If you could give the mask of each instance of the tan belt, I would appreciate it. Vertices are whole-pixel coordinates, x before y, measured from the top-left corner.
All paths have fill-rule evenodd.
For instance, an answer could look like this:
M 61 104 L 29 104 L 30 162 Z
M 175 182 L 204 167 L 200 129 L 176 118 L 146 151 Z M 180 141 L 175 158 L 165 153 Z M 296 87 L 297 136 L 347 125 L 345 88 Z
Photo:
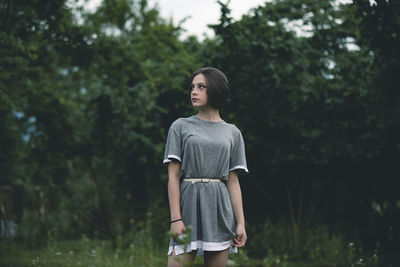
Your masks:
M 221 182 L 221 180 L 220 179 L 208 178 L 184 178 L 183 181 L 188 182 L 196 183 L 200 183 L 217 182 Z

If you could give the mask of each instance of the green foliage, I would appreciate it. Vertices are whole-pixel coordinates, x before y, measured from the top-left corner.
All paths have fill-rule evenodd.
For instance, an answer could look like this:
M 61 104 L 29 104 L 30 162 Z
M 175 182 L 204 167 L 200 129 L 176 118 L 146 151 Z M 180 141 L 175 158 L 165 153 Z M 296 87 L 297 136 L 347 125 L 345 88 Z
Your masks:
M 196 54 L 189 54 L 185 49 L 185 44 L 177 39 L 180 29 L 160 18 L 156 9 L 149 8 L 146 1 L 105 1 L 94 14 L 81 14 L 86 24 L 75 24 L 72 9 L 66 8 L 65 1 L 58 1 L 38 9 L 37 2 L 25 3 L 14 9 L 14 3 L 7 1 L 0 6 L 5 14 L 11 14 L 3 20 L 11 20 L 24 14 L 28 24 L 3 24 L 7 27 L 1 31 L 2 53 L 0 84 L 1 88 L 1 146 L 5 148 L 1 163 L 2 183 L 25 186 L 26 199 L 34 203 L 38 201 L 34 188 L 38 186 L 43 190 L 46 222 L 41 225 L 47 229 L 37 234 L 57 233 L 57 237 L 75 237 L 82 232 L 92 234 L 97 230 L 102 237 L 115 235 L 131 221 L 142 217 L 157 203 L 164 205 L 164 200 L 158 193 L 163 188 L 154 177 L 162 177 L 163 167 L 154 168 L 162 156 L 166 125 L 174 118 L 167 110 L 169 96 L 173 95 L 182 99 L 186 99 L 185 83 L 195 63 Z M 28 206 L 33 215 L 38 206 Z M 35 216 L 28 216 L 26 220 L 36 220 Z M 175 111 L 184 105 L 178 104 Z M 17 167 L 25 172 L 16 172 Z M 46 52 L 45 60 L 41 60 Z
M 347 131 L 351 131 L 353 127 L 366 127 L 353 124 L 361 124 L 358 114 L 349 114 L 349 104 L 365 103 L 365 99 L 360 99 L 360 93 L 368 83 L 358 79 L 356 83 L 349 77 L 343 79 L 343 75 L 351 75 L 354 70 L 354 59 L 364 58 L 366 51 L 348 50 L 346 38 L 353 38 L 356 22 L 352 17 L 354 10 L 345 5 L 341 10 L 335 9 L 333 1 L 276 1 L 257 8 L 239 21 L 232 23 L 228 12 L 222 17 L 219 25 L 213 26 L 221 41 L 221 45 L 214 56 L 213 64 L 219 66 L 227 72 L 232 85 L 233 96 L 232 117 L 239 122 L 250 139 L 248 145 L 252 155 L 259 155 L 261 151 L 268 151 L 268 155 L 262 157 L 254 156 L 251 161 L 255 160 L 257 165 L 263 162 L 271 165 L 296 162 L 307 159 L 309 163 L 318 164 L 329 162 L 338 156 L 361 158 L 371 153 L 363 141 L 370 142 L 371 138 L 362 136 L 357 140 L 344 140 Z M 298 36 L 295 31 L 290 29 L 288 23 L 302 18 L 302 24 L 310 26 L 311 30 L 298 34 L 307 34 L 311 37 Z M 364 71 L 368 71 L 370 61 L 367 55 L 365 63 L 359 61 Z M 332 115 L 339 112 L 348 116 L 335 119 Z M 266 138 L 275 142 L 263 142 Z M 363 110 L 363 106 L 358 106 L 359 110 Z M 350 141 L 353 145 L 347 146 Z
M 234 257 L 245 266 L 253 256 L 261 257 L 266 266 L 290 264 L 290 260 L 329 261 L 346 264 L 356 264 L 364 250 L 345 245 L 349 236 L 357 236 L 367 252 L 379 245 L 379 260 L 392 265 L 390 250 L 398 239 L 399 201 L 395 183 L 399 173 L 397 167 L 399 155 L 399 93 L 397 89 L 399 66 L 399 40 L 398 5 L 393 1 L 355 1 L 351 4 L 339 4 L 335 1 L 300 0 L 283 0 L 264 3 L 236 21 L 230 15 L 229 4 L 221 3 L 220 23 L 212 26 L 217 37 L 199 42 L 195 37 L 180 40 L 181 28 L 160 17 L 158 10 L 143 0 L 106 0 L 93 13 L 86 13 L 67 1 L 20 1 L 2 0 L 0 4 L 0 183 L 23 189 L 14 199 L 21 212 L 11 212 L 11 219 L 18 222 L 20 239 L 27 248 L 57 244 L 58 240 L 78 238 L 83 234 L 97 241 L 84 243 L 81 261 L 96 266 L 99 254 L 106 255 L 115 248 L 128 255 L 132 244 L 138 257 L 153 245 L 164 247 L 168 241 L 165 235 L 168 207 L 166 195 L 166 172 L 161 163 L 167 129 L 173 120 L 192 113 L 188 100 L 188 79 L 193 70 L 205 65 L 220 67 L 227 75 L 231 83 L 233 105 L 222 111 L 225 120 L 237 124 L 244 134 L 251 175 L 241 180 L 246 216 L 262 221 L 266 216 L 272 220 L 249 228 L 250 241 L 246 250 Z M 330 226 L 311 227 L 304 224 L 304 213 L 318 221 L 330 221 Z M 112 249 L 98 241 L 105 238 L 114 240 Z M 37 266 L 52 258 L 32 258 Z M 76 254 L 64 254 L 71 266 Z M 330 232 L 337 225 L 341 226 L 342 232 Z M 342 263 L 337 258 L 339 254 L 346 255 Z M 124 257 L 124 263 L 129 262 L 130 256 Z M 297 30 L 297 23 L 305 28 Z
M 341 233 L 324 225 L 315 225 L 307 223 L 303 226 L 302 233 L 300 240 L 300 252 L 302 261 L 306 263 L 326 265 L 349 266 L 377 266 L 378 262 L 376 253 L 367 253 L 363 251 L 360 243 L 351 242 Z M 293 254 L 291 253 L 293 240 L 287 226 L 284 222 L 273 222 L 268 220 L 263 223 L 257 222 L 248 225 L 248 230 L 249 240 L 246 249 L 250 257 L 262 258 L 265 266 L 275 266 L 275 264 L 288 263 L 293 260 Z
M 0 264 L 46 266 L 58 265 L 63 266 L 124 266 L 133 264 L 143 266 L 155 266 L 164 265 L 166 261 L 166 248 L 163 244 L 167 242 L 165 238 L 170 236 L 165 235 L 162 242 L 154 238 L 154 229 L 148 224 L 138 223 L 131 221 L 131 230 L 122 233 L 113 241 L 105 241 L 95 236 L 91 238 L 83 234 L 80 239 L 72 241 L 60 241 L 50 238 L 47 245 L 28 250 L 17 243 L 10 241 L 0 243 Z M 290 248 L 287 229 L 280 223 L 266 222 L 248 226 L 250 238 L 246 248 L 240 249 L 238 254 L 229 256 L 236 266 L 337 266 L 377 266 L 377 256 L 363 253 L 358 245 L 351 242 L 347 243 L 345 239 L 340 233 L 330 230 L 325 226 L 307 225 L 302 243 L 303 260 L 293 262 L 290 257 Z M 256 258 L 248 255 L 248 251 L 261 253 Z M 201 266 L 202 258 L 198 257 L 195 262 L 194 266 Z M 150 214 L 146 219 L 149 224 L 152 219 Z M 188 240 L 182 240 L 184 244 Z
M 384 127 L 381 115 L 383 110 L 397 114 L 397 104 L 398 90 L 392 94 L 392 100 L 380 97 L 384 89 L 374 82 L 377 76 L 381 79 L 386 76 L 375 71 L 374 61 L 380 58 L 360 37 L 360 25 L 363 19 L 356 4 L 338 4 L 334 1 L 298 1 L 284 0 L 265 3 L 237 21 L 231 19 L 229 7 L 221 3 L 221 14 L 220 23 L 214 26 L 218 45 L 213 52 L 206 53 L 212 63 L 227 72 L 231 84 L 233 105 L 226 111 L 227 117 L 238 124 L 244 133 L 249 164 L 252 171 L 249 181 L 243 180 L 244 188 L 249 191 L 248 210 L 253 211 L 258 217 L 261 209 L 266 216 L 278 218 L 291 226 L 292 250 L 290 255 L 300 259 L 300 239 L 304 234 L 302 226 L 305 210 L 318 218 L 323 217 L 335 223 L 357 221 L 361 224 L 370 217 L 372 199 L 390 199 L 393 204 L 399 199 L 391 188 L 396 184 L 392 178 L 399 174 L 392 159 L 399 158 L 398 141 L 391 141 L 393 136 L 398 136 L 398 126 Z M 395 32 L 397 28 L 392 12 L 384 8 L 388 25 L 392 25 L 391 32 Z M 305 30 L 299 32 L 292 29 L 297 22 L 307 26 Z M 371 240 L 365 228 L 363 238 Z M 397 124 L 399 116 L 390 116 Z M 372 249 L 377 243 L 373 241 L 368 244 Z M 391 39 L 393 47 L 398 39 Z M 398 69 L 391 59 L 394 71 Z M 267 202 L 261 208 L 258 204 Z M 389 5 L 382 2 L 381 7 Z M 353 231 L 349 225 L 348 233 Z M 388 52 L 393 58 L 394 52 Z M 358 192 L 356 197 L 352 192 Z

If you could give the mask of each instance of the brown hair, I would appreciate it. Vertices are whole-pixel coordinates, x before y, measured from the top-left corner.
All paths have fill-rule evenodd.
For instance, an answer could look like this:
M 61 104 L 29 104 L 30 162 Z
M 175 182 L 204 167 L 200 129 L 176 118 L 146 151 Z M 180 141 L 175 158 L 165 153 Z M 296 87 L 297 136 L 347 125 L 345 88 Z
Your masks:
M 229 83 L 227 78 L 223 72 L 215 68 L 211 67 L 204 67 L 197 70 L 193 73 L 190 82 L 190 86 L 195 76 L 199 74 L 203 74 L 205 78 L 206 82 L 206 90 L 208 98 L 209 104 L 212 108 L 219 109 L 229 104 L 230 100 L 231 92 L 229 88 Z

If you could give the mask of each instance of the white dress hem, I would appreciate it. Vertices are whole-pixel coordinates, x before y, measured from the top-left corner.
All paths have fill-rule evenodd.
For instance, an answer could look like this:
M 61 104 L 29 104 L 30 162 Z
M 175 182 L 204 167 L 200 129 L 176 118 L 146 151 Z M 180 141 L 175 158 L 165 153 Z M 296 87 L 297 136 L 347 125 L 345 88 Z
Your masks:
M 195 241 L 192 241 L 188 244 L 186 246 L 186 251 L 184 251 L 185 249 L 185 245 L 181 244 L 177 245 L 179 244 L 170 245 L 169 248 L 168 252 L 168 256 L 172 255 L 172 252 L 175 246 L 175 255 L 179 255 L 197 250 L 197 255 L 203 255 L 205 250 L 206 251 L 221 251 L 229 248 L 229 252 L 230 254 L 237 253 L 237 247 L 232 246 L 232 240 L 228 241 L 218 242 L 206 242 L 199 240 Z

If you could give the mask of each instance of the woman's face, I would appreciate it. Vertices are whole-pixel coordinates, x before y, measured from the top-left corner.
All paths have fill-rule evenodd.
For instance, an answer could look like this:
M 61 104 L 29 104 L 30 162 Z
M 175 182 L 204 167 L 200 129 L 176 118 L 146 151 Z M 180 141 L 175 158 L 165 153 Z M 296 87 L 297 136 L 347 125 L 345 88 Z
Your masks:
M 193 107 L 199 108 L 207 106 L 208 104 L 207 87 L 206 80 L 203 74 L 200 73 L 193 78 L 191 85 L 191 100 Z

